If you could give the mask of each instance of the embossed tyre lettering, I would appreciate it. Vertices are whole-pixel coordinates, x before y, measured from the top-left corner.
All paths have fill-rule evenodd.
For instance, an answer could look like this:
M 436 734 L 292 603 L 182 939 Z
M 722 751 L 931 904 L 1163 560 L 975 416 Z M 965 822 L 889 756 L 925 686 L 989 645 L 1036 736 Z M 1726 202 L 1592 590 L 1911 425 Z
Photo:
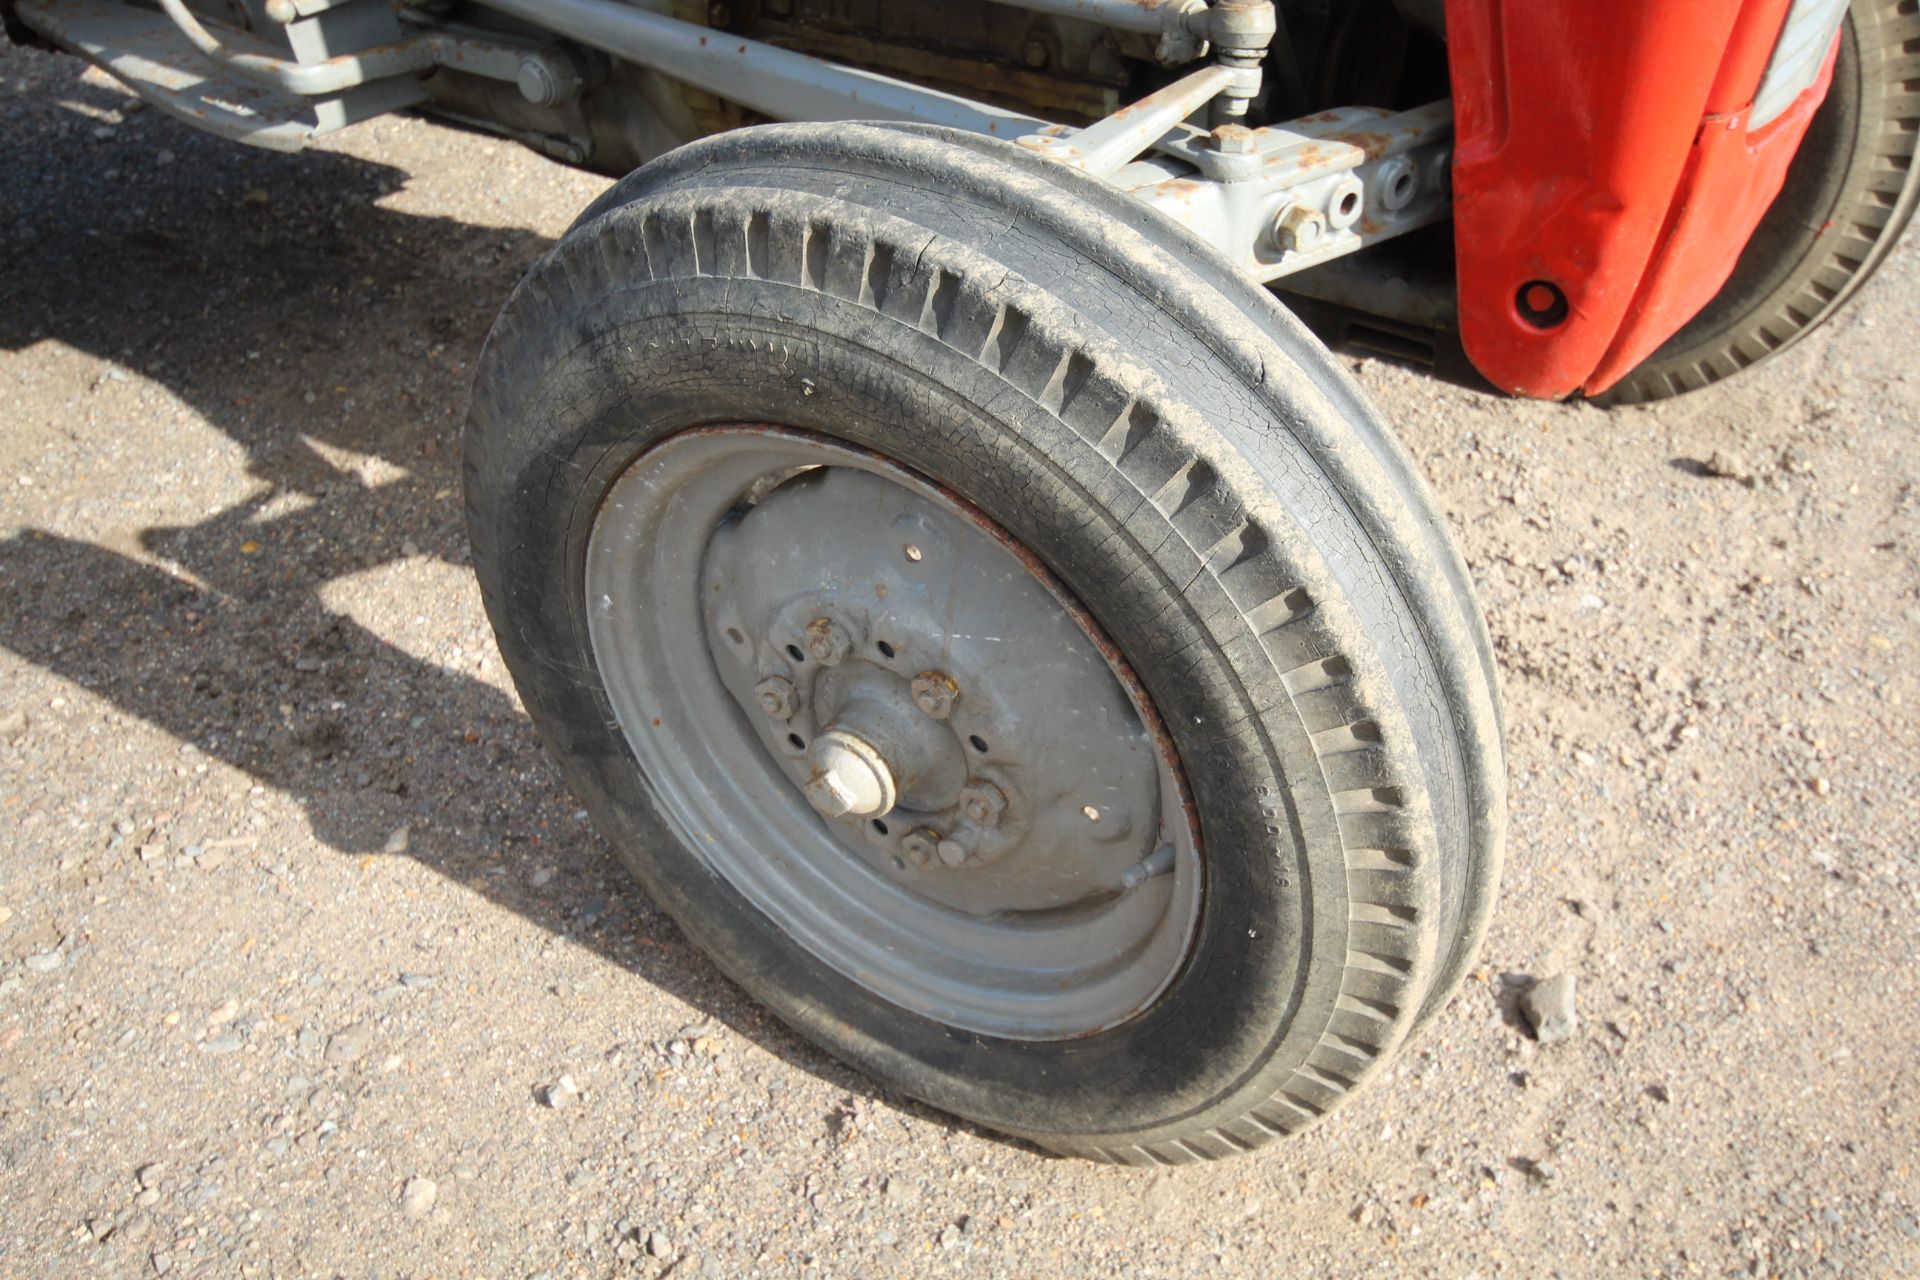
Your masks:
M 478 374 L 465 454 L 470 533 L 486 603 L 524 702 L 572 786 L 648 890 L 730 977 L 810 1039 L 898 1091 L 1063 1153 L 1144 1164 L 1228 1155 L 1309 1124 L 1377 1070 L 1448 999 L 1480 937 L 1498 878 L 1504 783 L 1490 649 L 1458 557 L 1404 454 L 1320 346 L 1266 294 L 1179 230 L 1104 186 L 994 141 L 911 127 L 783 125 L 737 131 L 671 153 L 613 188 L 529 274 L 496 323 Z

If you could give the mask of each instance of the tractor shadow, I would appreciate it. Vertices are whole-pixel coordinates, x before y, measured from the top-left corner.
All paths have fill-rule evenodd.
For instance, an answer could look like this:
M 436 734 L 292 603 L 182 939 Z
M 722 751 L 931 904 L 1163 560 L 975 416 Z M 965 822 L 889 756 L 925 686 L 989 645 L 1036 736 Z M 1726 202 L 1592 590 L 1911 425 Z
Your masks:
M 141 530 L 143 558 L 35 528 L 0 540 L 0 645 L 303 804 L 316 839 L 344 856 L 381 852 L 401 824 L 411 828 L 405 856 L 629 970 L 829 1085 L 955 1130 L 979 1131 L 877 1087 L 794 1036 L 721 975 L 652 903 L 583 820 L 517 701 L 482 678 L 414 656 L 325 603 L 327 585 L 408 557 L 465 566 L 458 440 L 473 362 L 495 311 L 548 241 L 527 232 L 397 212 L 378 203 L 405 186 L 404 171 L 329 152 L 283 157 L 208 138 L 149 109 L 111 125 L 129 99 L 81 80 L 78 62 L 0 48 L 9 128 L 0 138 L 0 240 L 0 351 L 53 341 L 99 358 L 99 377 L 73 407 L 72 439 L 100 447 L 100 482 L 135 487 L 191 482 L 191 476 L 115 473 L 114 438 L 166 429 L 169 416 L 204 420 L 233 440 L 256 494 L 189 526 Z M 128 380 L 162 387 L 129 408 Z M 526 878 L 535 865 L 557 872 L 537 891 Z

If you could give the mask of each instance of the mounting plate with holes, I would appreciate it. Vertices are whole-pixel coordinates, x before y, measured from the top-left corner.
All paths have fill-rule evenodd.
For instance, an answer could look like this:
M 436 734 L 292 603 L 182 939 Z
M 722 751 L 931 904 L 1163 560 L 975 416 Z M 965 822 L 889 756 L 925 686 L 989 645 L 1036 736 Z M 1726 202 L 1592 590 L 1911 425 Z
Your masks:
M 627 740 L 685 832 L 709 830 L 726 815 L 788 814 L 753 839 L 704 843 L 707 860 L 774 920 L 834 966 L 898 1005 L 980 1033 L 1040 1039 L 1086 1035 L 1133 1017 L 1165 988 L 1187 953 L 1204 888 L 1195 822 L 1150 703 L 1085 611 L 1000 528 L 952 493 L 871 453 L 804 432 L 743 424 L 684 432 L 640 455 L 612 487 L 593 525 L 584 581 L 595 656 Z M 1172 851 L 1164 874 L 1143 877 L 1138 869 L 1162 846 Z M 677 604 L 696 575 L 700 614 Z

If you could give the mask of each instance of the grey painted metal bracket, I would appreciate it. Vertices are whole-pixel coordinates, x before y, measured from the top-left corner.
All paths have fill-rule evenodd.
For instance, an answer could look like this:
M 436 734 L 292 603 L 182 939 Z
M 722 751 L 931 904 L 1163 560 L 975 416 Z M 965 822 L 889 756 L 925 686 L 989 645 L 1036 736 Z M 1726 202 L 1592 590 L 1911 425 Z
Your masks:
M 1401 114 L 1363 107 L 1339 109 L 1261 129 L 1235 131 L 1232 126 L 1206 133 L 1191 127 L 1158 147 L 1160 162 L 1131 165 L 1110 179 L 1129 193 L 1194 231 L 1259 280 L 1272 281 L 1451 216 L 1450 179 L 1453 135 L 1452 103 L 1443 100 Z

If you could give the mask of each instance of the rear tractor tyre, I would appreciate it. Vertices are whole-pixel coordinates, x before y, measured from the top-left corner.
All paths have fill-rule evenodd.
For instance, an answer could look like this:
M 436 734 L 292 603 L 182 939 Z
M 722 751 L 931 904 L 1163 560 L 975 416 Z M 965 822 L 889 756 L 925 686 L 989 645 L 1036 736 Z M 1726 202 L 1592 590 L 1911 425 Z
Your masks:
M 1730 278 L 1707 307 L 1638 367 L 1596 399 L 1604 405 L 1622 405 L 1664 399 L 1705 387 L 1777 355 L 1835 315 L 1880 268 L 1920 203 L 1920 164 L 1915 164 L 1920 126 L 1920 14 L 1910 0 L 1853 0 L 1844 21 L 1831 86 L 1789 168 L 1780 193 L 1743 251 Z

